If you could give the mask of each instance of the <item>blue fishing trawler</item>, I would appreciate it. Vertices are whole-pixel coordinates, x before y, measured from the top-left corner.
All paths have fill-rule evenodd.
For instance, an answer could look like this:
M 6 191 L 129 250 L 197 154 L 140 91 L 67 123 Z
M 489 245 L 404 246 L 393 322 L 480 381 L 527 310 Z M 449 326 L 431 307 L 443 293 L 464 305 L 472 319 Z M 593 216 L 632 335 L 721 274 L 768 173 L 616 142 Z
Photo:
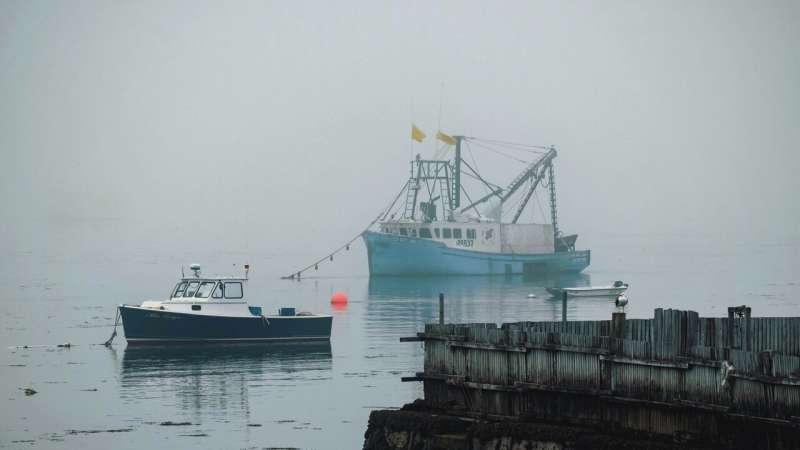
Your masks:
M 444 153 L 454 149 L 453 160 L 437 158 L 424 159 L 418 154 L 411 164 L 410 176 L 394 203 L 361 235 L 367 246 L 369 275 L 491 275 L 579 273 L 591 263 L 590 250 L 575 250 L 576 234 L 564 235 L 558 226 L 553 162 L 557 155 L 555 147 L 534 146 L 460 136 L 449 136 L 439 132 L 436 137 L 445 143 Z M 471 153 L 470 143 L 479 148 L 503 151 L 525 167 L 505 188 L 492 183 L 478 171 L 474 158 L 471 165 L 461 155 L 466 145 Z M 547 197 L 551 223 L 521 223 L 522 214 L 540 187 L 548 189 Z M 473 200 L 462 181 L 463 176 L 469 177 L 482 193 Z M 527 159 L 514 156 L 515 152 L 522 152 Z
M 147 300 L 138 305 L 120 305 L 118 309 L 126 339 L 129 344 L 215 343 L 222 342 L 280 342 L 303 341 L 329 341 L 331 332 L 332 316 L 298 312 L 293 308 L 280 308 L 275 315 L 265 314 L 260 306 L 250 306 L 246 300 L 245 289 L 248 278 L 222 277 L 204 277 L 200 275 L 200 265 L 191 265 L 194 276 L 180 278 L 167 300 Z

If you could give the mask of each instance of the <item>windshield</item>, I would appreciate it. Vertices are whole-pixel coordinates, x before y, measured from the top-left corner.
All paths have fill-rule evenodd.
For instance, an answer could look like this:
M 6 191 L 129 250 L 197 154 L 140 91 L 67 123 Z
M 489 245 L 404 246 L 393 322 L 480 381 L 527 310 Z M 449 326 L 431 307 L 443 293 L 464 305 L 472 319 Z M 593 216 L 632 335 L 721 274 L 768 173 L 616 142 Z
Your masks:
M 200 298 L 208 298 L 212 290 L 216 284 L 216 282 L 202 282 L 197 290 L 195 297 Z
M 196 292 L 198 288 L 200 283 L 198 282 L 190 282 L 185 292 L 184 297 L 193 297 Z
M 182 281 L 177 285 L 172 296 L 173 298 L 177 297 L 181 297 L 186 289 L 188 282 L 184 281 Z

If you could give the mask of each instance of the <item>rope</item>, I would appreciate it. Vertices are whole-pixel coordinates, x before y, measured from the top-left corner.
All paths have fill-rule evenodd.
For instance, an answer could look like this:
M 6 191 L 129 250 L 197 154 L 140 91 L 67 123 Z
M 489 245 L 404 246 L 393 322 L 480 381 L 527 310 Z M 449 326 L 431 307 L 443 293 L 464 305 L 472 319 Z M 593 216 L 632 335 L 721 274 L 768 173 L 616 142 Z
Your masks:
M 281 279 L 300 279 L 302 273 L 307 271 L 312 268 L 317 269 L 319 264 L 327 260 L 333 261 L 333 256 L 345 249 L 349 250 L 351 244 L 361 237 L 363 233 L 367 231 L 378 221 L 385 218 L 394 206 L 400 197 L 407 189 L 408 183 L 405 183 L 403 187 L 388 207 L 384 209 L 360 232 L 344 244 L 337 248 L 326 256 L 319 259 L 301 269 L 281 277 Z
M 482 144 L 477 141 L 472 141 L 476 146 L 484 149 L 498 154 L 505 157 L 527 165 L 531 162 L 513 156 L 490 147 Z
M 466 138 L 477 142 L 478 141 L 486 143 L 492 143 L 498 145 L 504 145 L 508 147 L 523 147 L 516 149 L 522 151 L 526 151 L 534 153 L 542 153 L 531 150 L 523 150 L 526 149 L 537 149 L 547 151 L 551 149 L 546 146 L 526 144 L 499 140 L 487 139 L 472 137 Z
M 119 306 L 117 309 L 114 327 L 113 331 L 109 339 L 102 344 L 106 347 L 110 347 L 114 339 L 117 335 L 117 327 L 119 322 L 120 316 L 120 311 Z

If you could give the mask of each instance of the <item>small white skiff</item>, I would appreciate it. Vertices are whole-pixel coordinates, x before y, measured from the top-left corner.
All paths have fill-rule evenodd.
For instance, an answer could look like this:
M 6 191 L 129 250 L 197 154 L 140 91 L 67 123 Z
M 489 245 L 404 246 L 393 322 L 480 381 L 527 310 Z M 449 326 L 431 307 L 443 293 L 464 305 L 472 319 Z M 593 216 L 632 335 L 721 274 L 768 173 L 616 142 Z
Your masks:
M 573 287 L 575 288 L 546 288 L 552 295 L 559 296 L 566 292 L 569 297 L 616 297 L 626 292 L 628 288 L 628 284 L 617 280 L 613 285 L 605 286 Z

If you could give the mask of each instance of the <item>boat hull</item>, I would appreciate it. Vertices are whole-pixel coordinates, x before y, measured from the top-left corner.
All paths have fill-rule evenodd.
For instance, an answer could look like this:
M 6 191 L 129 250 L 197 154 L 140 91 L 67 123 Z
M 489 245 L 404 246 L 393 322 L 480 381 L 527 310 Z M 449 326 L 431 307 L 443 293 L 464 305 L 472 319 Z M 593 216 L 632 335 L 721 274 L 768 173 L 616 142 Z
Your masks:
M 510 275 L 519 274 L 534 275 L 566 272 L 579 273 L 590 264 L 590 250 L 539 254 L 520 254 L 481 252 L 448 247 L 440 242 L 432 240 L 408 237 L 371 231 L 367 231 L 362 234 L 367 250 L 370 276 L 427 275 Z
M 598 297 L 617 296 L 623 293 L 627 290 L 627 286 L 625 287 L 620 287 L 589 289 L 572 289 L 568 288 L 564 289 L 570 297 Z
M 232 342 L 277 342 L 300 341 L 325 341 L 330 339 L 332 316 L 281 316 L 264 318 L 260 316 L 247 317 L 206 315 L 167 311 L 124 305 L 119 308 L 126 340 L 131 344 L 150 344 Z

